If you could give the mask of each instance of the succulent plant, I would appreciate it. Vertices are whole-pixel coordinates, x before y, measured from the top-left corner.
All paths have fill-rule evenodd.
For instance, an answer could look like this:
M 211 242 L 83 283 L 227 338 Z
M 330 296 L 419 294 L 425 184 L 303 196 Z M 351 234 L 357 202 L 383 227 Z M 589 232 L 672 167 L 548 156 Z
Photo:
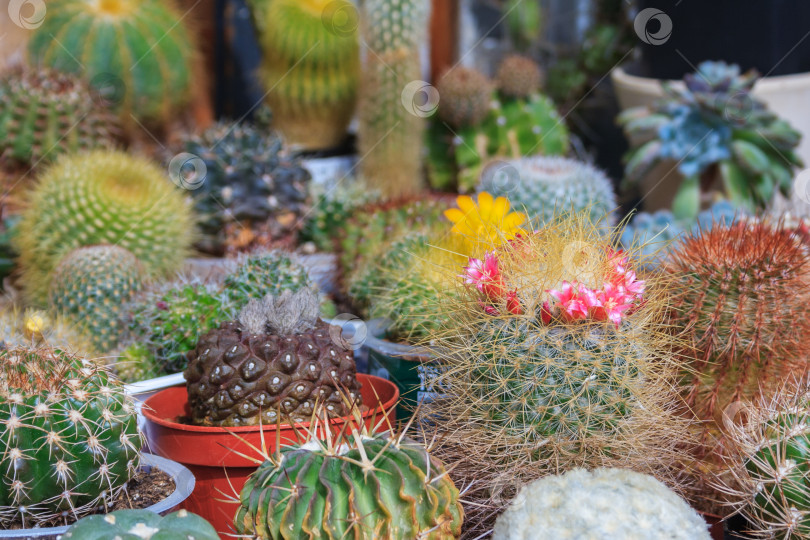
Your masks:
M 182 21 L 183 17 L 172 5 L 161 0 L 105 0 L 94 2 L 79 0 L 53 0 L 48 3 L 48 13 L 29 41 L 28 52 L 32 64 L 82 76 L 94 86 L 100 95 L 119 110 L 122 121 L 127 127 L 141 129 L 132 123 L 131 114 L 142 121 L 165 123 L 190 99 L 193 80 L 192 60 L 194 49 L 191 38 Z
M 79 248 L 69 253 L 58 265 L 52 275 L 49 290 L 49 309 L 63 316 L 86 334 L 92 342 L 96 351 L 103 353 L 111 352 L 123 336 L 125 328 L 122 318 L 124 305 L 128 303 L 141 286 L 141 275 L 140 264 L 132 253 L 118 246 L 100 245 Z
M 508 98 L 528 98 L 531 94 L 539 91 L 543 80 L 543 75 L 538 65 L 529 57 L 513 54 L 504 58 L 499 66 L 496 78 L 497 86 L 501 95 Z
M 236 269 L 225 277 L 224 286 L 229 299 L 237 309 L 241 309 L 252 299 L 260 299 L 269 294 L 277 295 L 286 289 L 295 292 L 304 288 L 313 288 L 314 286 L 307 273 L 306 269 L 294 255 L 277 250 L 275 251 L 252 254 L 243 258 Z
M 405 438 L 403 433 L 374 434 L 366 426 L 356 408 L 350 434 L 347 429 L 320 442 L 317 430 L 329 431 L 328 419 L 314 415 L 306 443 L 278 448 L 275 454 L 267 456 L 247 481 L 240 494 L 240 506 L 234 522 L 237 532 L 265 540 L 326 538 L 330 539 L 413 538 L 429 540 L 451 540 L 459 537 L 463 519 L 458 490 L 442 464 L 432 457 L 422 445 Z
M 600 170 L 588 164 L 571 159 L 560 157 L 533 156 L 498 163 L 494 165 L 499 171 L 492 170 L 490 174 L 483 175 L 478 189 L 499 196 L 506 196 L 512 205 L 526 213 L 535 227 L 541 227 L 561 211 L 589 212 L 593 222 L 608 225 L 615 223 L 615 218 L 612 214 L 618 205 L 611 180 Z
M 340 394 L 340 389 L 345 389 L 356 403 L 361 401 L 352 351 L 346 349 L 333 338 L 330 325 L 319 319 L 319 301 L 317 293 L 308 287 L 294 292 L 285 289 L 280 295 L 251 300 L 241 311 L 237 321 L 227 322 L 201 337 L 194 351 L 188 355 L 189 363 L 185 375 L 193 423 L 201 425 L 232 426 L 302 422 L 309 420 L 318 405 L 323 405 L 330 415 L 343 416 L 349 411 Z
M 142 263 L 146 277 L 155 277 L 179 270 L 188 251 L 193 233 L 194 223 L 188 203 L 163 171 L 146 159 L 128 155 L 122 152 L 97 150 L 92 152 L 63 157 L 43 173 L 29 196 L 28 205 L 14 240 L 20 254 L 19 262 L 24 280 L 23 285 L 25 296 L 32 303 L 45 305 L 52 270 L 68 253 L 79 247 L 101 244 L 117 245 L 131 252 Z
M 55 316 L 42 310 L 29 309 L 21 310 L 13 306 L 0 311 L 0 334 L 3 338 L 0 342 L 7 348 L 34 347 L 51 347 L 77 354 L 90 354 L 95 349 L 93 344 L 84 333 L 75 328 L 72 324 L 63 317 Z
M 645 540 L 655 538 L 666 538 L 674 540 L 711 540 L 707 524 L 679 495 L 651 476 L 617 468 L 600 468 L 592 471 L 577 469 L 539 479 L 522 488 L 515 502 L 498 518 L 493 535 L 493 540 L 549 540 L 563 538 L 597 538 L 605 540 Z
M 287 153 L 279 136 L 271 130 L 269 124 L 221 123 L 186 141 L 184 150 L 201 158 L 207 168 L 204 180 L 195 193 L 195 208 L 203 217 L 200 223 L 202 235 L 197 244 L 202 251 L 217 255 L 230 251 L 250 250 L 260 239 L 262 247 L 294 247 L 303 216 L 307 210 L 310 174 L 301 164 L 299 159 Z
M 360 64 L 357 10 L 349 0 L 279 0 L 271 2 L 251 0 L 263 55 L 261 76 L 268 91 L 267 102 L 273 112 L 276 125 L 289 143 L 313 150 L 337 146 L 345 137 L 347 127 L 354 113 L 359 76 Z
M 454 128 L 459 128 L 477 125 L 484 121 L 489 114 L 494 85 L 485 75 L 474 69 L 459 66 L 449 71 L 443 75 L 437 84 L 437 88 L 440 97 L 439 118 Z
M 631 142 L 631 150 L 626 156 L 626 182 L 637 182 L 657 164 L 666 159 L 677 161 L 679 171 L 685 177 L 675 198 L 673 210 L 677 218 L 692 218 L 698 214 L 701 192 L 712 188 L 716 176 L 720 181 L 720 190 L 736 206 L 751 212 L 766 205 L 777 191 L 787 193 L 792 185 L 793 169 L 803 165 L 795 151 L 801 135 L 786 122 L 767 109 L 766 104 L 753 96 L 752 89 L 759 76 L 755 71 L 740 75 L 739 66 L 716 62 L 703 62 L 696 73 L 684 76 L 685 89 L 681 91 L 667 85 L 664 98 L 654 106 L 627 110 L 618 118 Z
M 312 196 L 314 203 L 300 236 L 301 240 L 305 242 L 312 242 L 318 250 L 331 252 L 336 250 L 336 244 L 340 232 L 352 216 L 355 210 L 369 204 L 379 201 L 380 197 L 379 193 L 370 189 L 364 184 L 360 182 L 349 182 L 345 184 L 341 184 L 330 190 L 316 188 L 312 189 Z
M 3 477 L 0 487 L 0 521 L 5 528 L 16 520 L 29 527 L 48 520 L 76 518 L 111 503 L 136 471 L 141 441 L 133 405 L 118 382 L 94 362 L 52 348 L 15 348 L 0 351 L 0 417 L 4 427 L 0 436 L 0 473 Z
M 220 540 L 218 535 L 211 524 L 201 517 L 183 510 L 164 516 L 148 510 L 120 510 L 104 515 L 97 515 L 85 517 L 70 527 L 61 538 L 83 540 L 107 540 L 117 538 L 132 540 L 149 540 L 153 538 L 164 540 Z
M 0 77 L 0 152 L 0 156 L 30 166 L 51 161 L 59 154 L 113 145 L 120 135 L 120 127 L 115 116 L 103 104 L 92 98 L 93 93 L 85 82 L 71 75 L 47 69 L 39 70 L 15 70 Z
M 415 195 L 422 190 L 422 141 L 425 128 L 425 117 L 429 114 L 431 105 L 429 96 L 416 94 L 426 92 L 431 86 L 419 82 L 422 72 L 420 48 L 425 41 L 430 7 L 426 0 L 370 0 L 363 3 L 363 43 L 369 49 L 361 76 L 358 138 L 359 154 L 364 157 L 359 163 L 361 175 L 369 186 L 379 189 L 385 197 L 396 198 Z M 422 105 L 420 99 L 425 97 L 428 102 Z M 402 102 L 409 97 L 411 102 Z

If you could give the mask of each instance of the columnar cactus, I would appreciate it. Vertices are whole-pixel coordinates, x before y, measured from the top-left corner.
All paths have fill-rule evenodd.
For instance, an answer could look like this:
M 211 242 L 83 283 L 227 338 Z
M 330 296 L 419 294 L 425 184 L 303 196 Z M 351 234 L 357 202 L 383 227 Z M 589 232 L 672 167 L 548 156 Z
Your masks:
M 98 100 L 94 100 L 92 91 L 85 82 L 71 75 L 47 69 L 39 70 L 19 70 L 8 73 L 0 78 L 0 156 L 30 166 L 50 162 L 60 154 L 113 145 L 120 135 L 120 128 L 116 117 Z
M 0 351 L 0 461 L 0 522 L 5 527 L 17 520 L 27 527 L 49 520 L 78 517 L 111 503 L 137 469 L 139 452 L 142 442 L 133 405 L 121 386 L 103 369 L 91 361 L 50 348 L 19 348 Z
M 425 40 L 429 9 L 429 0 L 369 0 L 364 3 L 363 33 L 365 46 L 369 49 L 363 71 L 360 98 L 358 136 L 361 174 L 369 186 L 378 188 L 386 197 L 398 197 L 417 194 L 422 189 L 422 142 L 427 111 L 421 111 L 416 92 L 412 92 L 411 102 L 402 103 L 409 85 L 429 85 L 420 82 L 421 75 L 420 48 Z
M 124 308 L 141 286 L 141 275 L 140 264 L 133 254 L 122 247 L 104 245 L 79 248 L 68 254 L 59 264 L 54 271 L 49 289 L 49 305 L 51 310 L 65 317 L 84 332 L 93 343 L 95 350 L 101 353 L 111 352 L 123 336 L 125 328 L 122 318 Z
M 403 434 L 371 434 L 355 409 L 355 426 L 323 441 L 318 441 L 329 428 L 325 418 L 316 417 L 305 444 L 284 447 L 267 457 L 247 481 L 240 494 L 240 506 L 234 522 L 237 532 L 263 540 L 301 539 L 384 538 L 451 540 L 460 537 L 463 515 L 458 491 L 443 465 L 431 456 L 422 445 L 405 438 Z
M 707 524 L 680 496 L 653 477 L 628 470 L 603 468 L 591 471 L 576 469 L 561 475 L 554 475 L 539 479 L 522 488 L 515 502 L 497 519 L 493 540 L 554 540 L 564 538 L 598 538 L 602 540 L 645 540 L 653 538 L 679 540 L 710 540 Z
M 28 49 L 31 63 L 79 75 L 95 86 L 104 98 L 119 109 L 122 122 L 132 127 L 131 114 L 143 121 L 166 123 L 190 97 L 193 81 L 192 59 L 194 51 L 190 35 L 182 23 L 183 16 L 171 4 L 162 0 L 101 0 L 90 2 L 83 0 L 50 0 L 47 6 L 47 15 L 31 37 Z
M 274 113 L 275 123 L 289 143 L 309 149 L 321 149 L 337 146 L 344 138 L 355 107 L 360 65 L 357 10 L 349 0 L 276 0 L 272 2 L 252 0 L 255 20 L 263 50 L 262 78 L 268 91 L 267 102 Z
M 25 295 L 31 303 L 42 304 L 46 302 L 51 273 L 58 263 L 70 252 L 79 247 L 101 244 L 117 245 L 131 252 L 143 265 L 146 277 L 154 277 L 177 271 L 184 261 L 194 232 L 194 222 L 188 202 L 160 168 L 143 158 L 128 155 L 122 152 L 97 150 L 89 153 L 65 156 L 45 171 L 30 194 L 28 204 L 14 240 L 18 251 Z
M 202 518 L 183 510 L 164 516 L 148 510 L 119 510 L 105 515 L 97 515 L 85 517 L 70 527 L 62 537 L 66 540 L 100 540 L 120 538 L 149 540 L 153 538 L 164 540 L 220 540 L 212 525 Z

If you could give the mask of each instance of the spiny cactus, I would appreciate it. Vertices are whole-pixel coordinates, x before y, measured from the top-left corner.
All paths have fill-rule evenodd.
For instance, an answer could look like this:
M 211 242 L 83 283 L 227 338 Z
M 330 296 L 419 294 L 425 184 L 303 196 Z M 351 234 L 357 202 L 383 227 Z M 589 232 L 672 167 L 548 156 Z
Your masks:
M 206 166 L 206 175 L 200 188 L 194 192 L 196 209 L 203 217 L 200 224 L 202 234 L 197 244 L 200 250 L 220 256 L 227 251 L 246 251 L 258 244 L 264 247 L 294 247 L 303 216 L 307 210 L 310 174 L 301 164 L 299 159 L 288 154 L 279 136 L 271 130 L 269 124 L 221 123 L 186 141 L 184 150 L 200 157 Z
M 459 537 L 464 516 L 459 499 L 459 492 L 442 464 L 430 455 L 425 447 L 404 437 L 404 433 L 375 434 L 365 425 L 356 406 L 351 427 L 321 441 L 330 428 L 326 416 L 313 414 L 306 443 L 281 447 L 272 455 L 266 455 L 256 471 L 248 479 L 240 494 L 240 507 L 234 521 L 237 532 L 265 540 L 320 538 L 335 540 L 349 537 L 359 539 L 393 538 L 435 540 L 451 540 Z
M 85 517 L 70 527 L 61 538 L 81 540 L 100 540 L 120 538 L 149 540 L 153 538 L 164 540 L 220 540 L 218 535 L 211 524 L 201 517 L 183 510 L 164 516 L 148 510 L 120 510 L 104 515 L 98 515 Z
M 608 225 L 615 223 L 614 212 L 618 205 L 611 180 L 600 170 L 588 164 L 571 159 L 556 157 L 534 156 L 497 163 L 503 178 L 497 174 L 484 174 L 479 185 L 479 190 L 486 191 L 496 196 L 506 196 L 515 207 L 524 211 L 535 226 L 540 227 L 552 219 L 557 212 L 572 210 L 577 212 L 588 211 L 593 222 Z
M 313 150 L 337 146 L 345 137 L 347 127 L 354 113 L 360 65 L 357 9 L 349 0 L 277 0 L 270 2 L 251 0 L 263 54 L 261 76 L 268 91 L 267 102 L 273 112 L 276 125 L 290 144 Z
M 426 384 L 447 389 L 444 396 L 424 405 L 419 415 L 442 431 L 437 455 L 456 464 L 460 474 L 476 481 L 470 496 L 487 506 L 506 502 L 522 484 L 548 473 L 580 466 L 622 466 L 666 477 L 675 459 L 681 456 L 677 446 L 687 440 L 688 422 L 675 413 L 678 400 L 673 388 L 680 364 L 672 354 L 664 312 L 668 290 L 656 280 L 638 281 L 635 272 L 636 264 L 632 255 L 613 251 L 610 238 L 583 213 L 560 216 L 536 233 L 524 233 L 496 247 L 483 247 L 461 272 L 467 288 L 450 288 L 440 299 L 442 325 L 424 337 L 448 371 L 429 375 Z
M 47 7 L 47 15 L 31 37 L 28 50 L 31 63 L 83 76 L 110 102 L 118 108 L 123 122 L 132 129 L 140 129 L 132 122 L 131 114 L 142 121 L 165 123 L 189 100 L 193 81 L 192 59 L 194 51 L 190 36 L 183 23 L 183 16 L 169 3 L 162 0 L 101 0 L 94 2 L 79 0 L 50 0 Z
M 125 329 L 122 319 L 124 305 L 128 303 L 141 286 L 141 273 L 139 261 L 127 250 L 117 246 L 102 245 L 79 248 L 68 254 L 54 270 L 49 289 L 49 307 L 53 312 L 63 315 L 86 334 L 92 340 L 95 350 L 102 353 L 112 352 L 122 337 Z
M 295 292 L 303 288 L 313 288 L 314 285 L 310 279 L 305 268 L 294 255 L 277 250 L 269 252 L 252 254 L 243 258 L 236 270 L 225 277 L 224 285 L 226 294 L 237 309 L 241 309 L 252 299 L 260 299 L 269 294 L 277 295 L 286 289 Z
M 554 475 L 537 480 L 522 488 L 515 502 L 497 519 L 493 540 L 554 540 L 562 538 L 598 538 L 604 540 L 647 540 L 653 538 L 679 540 L 710 540 L 707 524 L 681 497 L 653 477 L 628 470 L 602 468 L 591 471 L 576 469 L 561 475 Z
M 440 97 L 439 118 L 456 128 L 478 125 L 487 117 L 490 111 L 490 107 L 494 85 L 486 76 L 477 70 L 461 67 L 456 67 L 443 75 L 437 84 L 437 88 Z
M 370 189 L 364 184 L 360 182 L 349 182 L 340 184 L 333 189 L 326 189 L 313 186 L 312 195 L 314 202 L 300 237 L 303 242 L 313 242 L 318 250 L 331 252 L 336 250 L 336 243 L 339 233 L 350 219 L 356 209 L 380 200 L 380 193 Z
M 402 103 L 407 89 L 420 84 L 421 73 L 420 48 L 424 42 L 428 22 L 429 4 L 428 0 L 369 0 L 364 3 L 363 31 L 364 45 L 369 49 L 363 70 L 360 96 L 358 142 L 359 146 L 361 175 L 370 186 L 380 189 L 384 196 L 394 198 L 417 194 L 422 188 L 422 140 L 428 111 L 421 111 L 419 99 L 415 90 L 409 102 Z M 421 106 L 430 107 L 431 102 Z
M 17 519 L 27 528 L 52 519 L 64 520 L 76 518 L 111 503 L 137 469 L 139 452 L 142 443 L 132 402 L 118 382 L 94 362 L 50 348 L 20 348 L 0 350 L 0 420 L 3 426 L 0 436 L 0 522 L 5 528 Z
M 343 416 L 349 412 L 340 395 L 339 389 L 346 389 L 352 400 L 361 403 L 353 354 L 336 343 L 328 324 L 319 319 L 319 302 L 317 293 L 307 287 L 294 292 L 286 290 L 279 295 L 252 300 L 241 311 L 237 321 L 228 322 L 202 336 L 193 352 L 188 355 L 189 364 L 184 374 L 187 381 L 188 398 L 193 423 L 201 425 L 232 426 L 302 422 L 308 420 L 320 403 L 330 415 Z
M 48 69 L 36 70 L 17 70 L 0 77 L 0 156 L 30 166 L 51 161 L 62 153 L 113 145 L 120 135 L 120 128 L 116 116 L 107 109 L 104 104 L 92 98 L 93 93 L 85 82 L 73 76 Z
M 45 171 L 29 195 L 28 205 L 15 238 L 22 273 L 25 297 L 34 304 L 46 303 L 51 272 L 67 253 L 79 247 L 100 244 L 117 245 L 131 252 L 143 265 L 146 276 L 155 277 L 177 270 L 187 254 L 194 230 L 194 223 L 188 203 L 163 171 L 146 159 L 128 155 L 122 152 L 101 150 L 83 154 L 65 156 Z
M 531 94 L 539 91 L 543 80 L 543 76 L 538 65 L 530 58 L 520 55 L 508 55 L 500 64 L 496 77 L 497 86 L 501 95 L 508 98 L 528 98 Z
M 0 342 L 7 348 L 30 347 L 38 347 L 47 346 L 78 354 L 88 354 L 94 351 L 95 347 L 85 334 L 77 329 L 68 321 L 64 317 L 54 316 L 42 310 L 29 309 L 21 310 L 15 307 L 9 307 L 0 312 Z

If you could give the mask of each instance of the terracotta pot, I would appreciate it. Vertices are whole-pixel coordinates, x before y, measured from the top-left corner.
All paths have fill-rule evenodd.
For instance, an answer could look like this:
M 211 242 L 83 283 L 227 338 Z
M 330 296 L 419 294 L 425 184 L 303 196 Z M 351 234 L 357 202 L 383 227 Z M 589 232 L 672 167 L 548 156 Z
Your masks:
M 161 391 L 144 401 L 143 413 L 146 419 L 146 432 L 151 451 L 182 463 L 191 470 L 196 478 L 196 488 L 182 507 L 209 520 L 222 537 L 234 533 L 232 525 L 238 506 L 236 499 L 246 480 L 257 468 L 256 459 L 261 459 L 260 450 L 264 444 L 268 453 L 275 452 L 277 439 L 282 446 L 297 443 L 309 424 L 273 426 L 249 426 L 228 428 L 197 426 L 179 423 L 178 418 L 190 415 L 185 387 L 173 387 Z M 400 393 L 394 384 L 378 377 L 358 374 L 364 405 L 378 404 L 362 415 L 367 426 L 378 424 L 387 416 L 392 426 L 396 423 L 395 407 Z M 335 431 L 340 430 L 348 417 L 333 420 Z

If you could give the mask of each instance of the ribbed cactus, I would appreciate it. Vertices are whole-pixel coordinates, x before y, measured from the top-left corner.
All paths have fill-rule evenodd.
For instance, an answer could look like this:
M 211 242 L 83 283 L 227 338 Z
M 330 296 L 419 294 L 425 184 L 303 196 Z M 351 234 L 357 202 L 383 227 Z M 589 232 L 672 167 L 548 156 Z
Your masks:
M 49 306 L 52 311 L 65 317 L 90 338 L 96 351 L 103 353 L 112 352 L 124 334 L 125 326 L 122 318 L 124 306 L 141 287 L 141 274 L 140 265 L 133 254 L 118 246 L 101 245 L 79 248 L 68 254 L 54 270 L 49 289 Z
M 452 540 L 460 536 L 463 517 L 458 491 L 443 465 L 431 456 L 424 446 L 405 438 L 403 434 L 373 434 L 367 429 L 355 407 L 355 418 L 351 429 L 319 441 L 330 428 L 325 420 L 314 415 L 307 442 L 299 445 L 280 447 L 274 455 L 269 455 L 247 481 L 240 494 L 240 506 L 234 522 L 237 532 L 262 540 L 309 539 L 321 538 L 331 540 L 350 538 L 368 540 L 380 538 L 400 539 Z
M 543 75 L 538 65 L 530 58 L 520 55 L 508 55 L 501 63 L 498 69 L 496 80 L 498 89 L 501 95 L 508 98 L 527 98 L 532 94 L 539 91 L 543 80 Z
M 16 520 L 29 527 L 48 520 L 78 517 L 112 501 L 137 469 L 142 442 L 133 405 L 115 379 L 93 362 L 50 348 L 0 350 L 0 421 L 3 427 L 0 433 L 0 522 L 5 527 Z
M 80 331 L 63 317 L 55 316 L 42 310 L 29 309 L 21 310 L 15 307 L 9 307 L 0 312 L 0 341 L 6 348 L 33 347 L 47 346 L 79 354 L 89 354 L 95 349 L 93 344 L 84 333 Z
M 261 76 L 268 91 L 267 101 L 274 114 L 275 124 L 290 144 L 313 150 L 337 146 L 346 137 L 346 130 L 355 110 L 360 65 L 357 10 L 349 0 L 251 0 L 263 52 Z
M 425 41 L 429 9 L 429 0 L 369 0 L 364 2 L 363 33 L 364 46 L 368 48 L 360 89 L 359 124 L 358 137 L 361 175 L 369 186 L 377 188 L 387 197 L 398 197 L 417 194 L 422 188 L 422 149 L 425 118 L 431 111 L 422 109 L 431 107 L 432 103 L 423 103 L 418 100 L 431 100 L 429 95 L 418 95 L 431 87 L 421 81 L 420 48 Z
M 147 276 L 157 276 L 178 270 L 186 255 L 194 232 L 194 224 L 189 204 L 164 171 L 146 159 L 115 151 L 96 151 L 64 157 L 45 171 L 30 194 L 27 208 L 15 239 L 22 271 L 25 296 L 32 302 L 42 304 L 46 302 L 51 272 L 67 253 L 79 247 L 100 244 L 117 245 L 131 252 L 141 263 Z
M 211 524 L 201 517 L 183 510 L 164 516 L 148 510 L 120 510 L 104 515 L 87 516 L 71 526 L 61 538 L 68 540 L 106 540 L 120 538 L 130 540 L 149 540 L 153 538 L 163 540 L 219 540 L 219 536 Z
M 0 78 L 0 156 L 30 166 L 46 163 L 63 153 L 113 145 L 121 133 L 117 118 L 98 100 L 93 100 L 93 93 L 85 82 L 73 76 L 47 69 L 39 70 L 20 70 L 9 73 Z
M 184 16 L 169 3 L 162 0 L 100 0 L 89 2 L 82 0 L 50 0 L 47 6 L 47 15 L 31 37 L 28 50 L 31 63 L 83 76 L 106 100 L 119 109 L 122 122 L 132 128 L 131 114 L 142 121 L 166 123 L 190 97 L 193 80 L 191 63 L 194 51 L 190 36 L 183 23 Z
M 555 540 L 565 538 L 591 538 L 603 540 L 647 540 L 651 539 L 692 540 L 710 540 L 707 524 L 680 496 L 653 477 L 628 470 L 602 468 L 591 471 L 576 469 L 561 475 L 554 475 L 537 480 L 521 489 L 516 501 L 497 519 L 493 540 Z
M 306 269 L 294 255 L 278 250 L 274 251 L 252 254 L 243 258 L 235 271 L 227 275 L 224 282 L 225 290 L 228 297 L 237 309 L 241 309 L 252 299 L 260 299 L 269 294 L 279 294 L 286 289 L 294 292 L 303 288 L 310 288 L 314 286 L 307 273 Z
M 497 163 L 489 174 L 484 174 L 478 188 L 497 196 L 505 196 L 518 209 L 524 211 L 535 226 L 539 227 L 553 219 L 555 213 L 570 211 L 588 212 L 593 222 L 608 225 L 616 222 L 613 213 L 618 205 L 611 180 L 600 170 L 588 164 L 571 159 L 560 157 L 534 156 Z

